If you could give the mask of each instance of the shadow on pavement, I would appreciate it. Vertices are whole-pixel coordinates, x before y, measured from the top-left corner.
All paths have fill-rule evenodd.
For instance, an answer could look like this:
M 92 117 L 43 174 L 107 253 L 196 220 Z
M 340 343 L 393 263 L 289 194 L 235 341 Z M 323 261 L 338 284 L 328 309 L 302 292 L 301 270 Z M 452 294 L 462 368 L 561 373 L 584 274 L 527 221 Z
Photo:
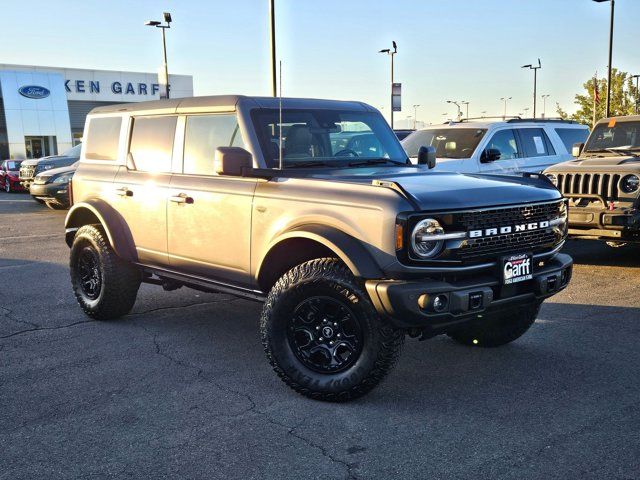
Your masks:
M 624 247 L 614 248 L 607 246 L 604 241 L 592 240 L 569 240 L 562 251 L 572 256 L 576 264 L 600 266 L 608 266 L 635 267 L 640 266 L 640 244 L 628 244 Z

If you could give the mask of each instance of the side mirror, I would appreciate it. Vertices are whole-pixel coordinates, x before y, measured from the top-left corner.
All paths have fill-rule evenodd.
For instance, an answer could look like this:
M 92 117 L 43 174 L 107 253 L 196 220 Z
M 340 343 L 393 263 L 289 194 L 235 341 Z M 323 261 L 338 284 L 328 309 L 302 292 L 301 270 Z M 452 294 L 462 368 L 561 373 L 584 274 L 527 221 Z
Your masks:
M 501 154 L 500 150 L 493 148 L 489 148 L 485 150 L 484 150 L 481 155 L 480 160 L 482 163 L 487 163 L 495 161 L 500 159 L 501 158 Z
M 430 170 L 436 166 L 436 151 L 435 147 L 431 146 L 420 146 L 418 153 L 418 165 L 427 165 Z
M 244 170 L 253 167 L 253 161 L 251 153 L 244 149 L 239 147 L 218 147 L 215 152 L 214 163 L 215 172 L 219 175 L 238 176 L 242 176 Z
M 572 151 L 572 156 L 577 158 L 578 157 L 579 157 L 584 147 L 584 143 L 580 142 L 582 143 L 577 143 L 573 144 Z

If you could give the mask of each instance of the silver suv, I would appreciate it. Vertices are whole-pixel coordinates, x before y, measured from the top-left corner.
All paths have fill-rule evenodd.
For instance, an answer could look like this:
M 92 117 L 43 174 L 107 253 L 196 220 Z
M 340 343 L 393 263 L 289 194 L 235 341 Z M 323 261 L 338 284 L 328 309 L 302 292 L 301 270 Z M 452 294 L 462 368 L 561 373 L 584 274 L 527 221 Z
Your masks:
M 377 110 L 360 102 L 220 96 L 98 107 L 87 117 L 80 163 L 71 183 L 73 205 L 66 219 L 66 240 L 71 249 L 70 267 L 73 290 L 82 309 L 92 318 L 108 320 L 126 315 L 133 306 L 142 281 L 170 289 L 185 286 L 201 290 L 229 293 L 264 303 L 260 326 L 265 351 L 276 373 L 294 390 L 316 399 L 337 401 L 353 399 L 368 392 L 386 375 L 397 359 L 406 334 L 424 339 L 443 333 L 468 346 L 495 347 L 520 338 L 535 320 L 541 301 L 566 287 L 571 276 L 572 258 L 559 252 L 566 238 L 566 202 L 545 177 L 486 177 L 430 172 L 435 160 L 433 148 L 420 148 L 417 165 L 412 165 L 393 132 Z

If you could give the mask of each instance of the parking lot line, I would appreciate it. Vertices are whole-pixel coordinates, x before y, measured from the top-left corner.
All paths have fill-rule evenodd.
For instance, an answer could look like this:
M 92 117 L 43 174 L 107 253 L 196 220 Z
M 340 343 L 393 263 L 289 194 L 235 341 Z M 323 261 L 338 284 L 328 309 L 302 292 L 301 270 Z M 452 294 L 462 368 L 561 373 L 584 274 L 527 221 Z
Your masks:
M 0 202 L 12 203 L 19 202 L 33 202 L 33 200 L 29 200 L 17 199 L 16 200 L 10 199 L 0 199 Z

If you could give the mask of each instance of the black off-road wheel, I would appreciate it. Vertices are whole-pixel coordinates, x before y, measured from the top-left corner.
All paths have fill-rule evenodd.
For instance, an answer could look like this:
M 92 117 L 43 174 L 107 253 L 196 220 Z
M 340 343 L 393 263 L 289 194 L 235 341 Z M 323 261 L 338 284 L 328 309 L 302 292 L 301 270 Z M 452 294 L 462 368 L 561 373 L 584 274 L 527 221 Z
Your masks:
M 394 328 L 379 317 L 363 288 L 345 265 L 335 258 L 324 258 L 309 261 L 295 267 L 280 278 L 268 295 L 260 321 L 261 336 L 267 357 L 274 370 L 287 385 L 302 395 L 318 400 L 339 402 L 355 399 L 367 393 L 381 381 L 397 362 L 404 340 L 404 331 Z
M 451 338 L 462 345 L 491 348 L 505 345 L 514 341 L 523 335 L 531 326 L 535 321 L 539 311 L 541 303 L 536 303 L 488 316 L 482 321 L 468 327 L 448 333 Z
M 141 281 L 140 271 L 134 266 L 118 257 L 109 244 L 107 237 L 102 228 L 90 225 L 85 225 L 76 232 L 70 255 L 70 273 L 73 290 L 77 300 L 86 315 L 97 320 L 110 320 L 118 318 L 129 313 L 134 304 Z

